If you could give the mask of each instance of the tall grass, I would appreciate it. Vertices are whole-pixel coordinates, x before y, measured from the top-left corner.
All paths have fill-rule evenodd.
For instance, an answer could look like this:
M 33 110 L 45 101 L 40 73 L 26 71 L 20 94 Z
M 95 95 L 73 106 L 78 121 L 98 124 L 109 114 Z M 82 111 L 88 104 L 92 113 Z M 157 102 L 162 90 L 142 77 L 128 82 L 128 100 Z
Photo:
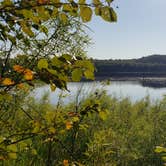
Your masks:
M 6 166 L 30 166 L 28 165 L 40 166 L 70 165 L 101 166 L 160 166 L 164 164 L 159 154 L 155 153 L 155 146 L 166 146 L 166 98 L 155 103 L 151 103 L 148 97 L 134 103 L 127 98 L 123 99 L 119 99 L 109 96 L 103 91 L 98 91 L 83 97 L 81 101 L 78 97 L 81 93 L 77 95 L 75 102 L 63 106 L 60 101 L 56 106 L 51 105 L 46 94 L 40 101 L 37 101 L 32 97 L 15 98 L 15 101 L 12 100 L 4 105 L 6 113 L 0 118 L 6 121 L 0 124 L 1 130 L 1 141 L 4 145 L 4 137 L 9 139 L 5 141 L 15 141 L 17 157 L 13 156 L 0 161 L 0 164 Z M 66 129 L 66 124 L 70 119 L 73 122 L 69 129 Z M 3 153 L 1 149 L 0 154 Z M 66 161 L 69 163 L 62 163 Z

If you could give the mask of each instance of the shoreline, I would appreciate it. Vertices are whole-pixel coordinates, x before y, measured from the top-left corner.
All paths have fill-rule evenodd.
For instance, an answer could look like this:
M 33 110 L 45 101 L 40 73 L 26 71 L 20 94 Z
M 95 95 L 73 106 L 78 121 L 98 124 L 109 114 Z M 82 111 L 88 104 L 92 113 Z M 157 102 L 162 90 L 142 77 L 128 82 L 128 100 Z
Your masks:
M 102 81 L 106 80 L 113 81 L 133 81 L 137 82 L 143 86 L 146 87 L 161 88 L 162 88 L 166 87 L 166 77 L 95 77 L 95 81 Z

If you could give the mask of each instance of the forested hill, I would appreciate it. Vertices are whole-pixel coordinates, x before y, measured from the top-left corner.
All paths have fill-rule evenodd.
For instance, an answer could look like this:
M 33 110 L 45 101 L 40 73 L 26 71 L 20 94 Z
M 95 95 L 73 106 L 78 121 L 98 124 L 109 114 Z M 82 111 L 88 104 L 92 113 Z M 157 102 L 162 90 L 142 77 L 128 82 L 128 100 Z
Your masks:
M 117 77 L 121 76 L 120 77 L 126 76 L 124 77 L 166 77 L 166 55 L 152 55 L 150 56 L 144 57 L 137 59 L 133 59 L 115 60 L 111 60 L 113 59 L 107 60 L 94 60 L 94 62 L 96 69 L 96 74 L 95 72 L 96 77 Z

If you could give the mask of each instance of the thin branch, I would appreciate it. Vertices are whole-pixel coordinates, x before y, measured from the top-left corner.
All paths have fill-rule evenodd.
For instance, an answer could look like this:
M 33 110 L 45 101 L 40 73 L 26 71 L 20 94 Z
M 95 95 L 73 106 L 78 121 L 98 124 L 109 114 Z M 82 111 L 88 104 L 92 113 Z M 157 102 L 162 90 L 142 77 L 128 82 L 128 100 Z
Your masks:
M 11 55 L 11 52 L 13 48 L 13 44 L 11 44 L 10 47 L 9 51 L 7 53 L 6 58 L 4 64 L 2 64 L 3 66 L 2 65 L 1 77 L 5 76 L 4 75 L 5 70 L 9 59 Z

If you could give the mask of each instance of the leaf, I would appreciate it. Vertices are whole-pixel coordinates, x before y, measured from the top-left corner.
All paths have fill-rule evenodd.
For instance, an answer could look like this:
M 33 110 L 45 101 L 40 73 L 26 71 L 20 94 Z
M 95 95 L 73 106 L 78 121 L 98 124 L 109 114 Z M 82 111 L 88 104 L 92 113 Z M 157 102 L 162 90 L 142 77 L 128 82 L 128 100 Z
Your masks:
M 27 25 L 25 21 L 20 21 L 20 25 L 22 29 L 22 31 L 28 35 L 28 36 L 33 37 L 34 35 L 33 31 L 31 30 L 30 26 Z
M 41 21 L 45 21 L 49 19 L 51 17 L 48 10 L 43 6 L 41 6 L 37 8 L 38 10 L 38 15 Z
M 79 0 L 79 4 L 82 4 L 80 5 L 85 4 L 86 0 Z
M 47 68 L 47 71 L 52 74 L 57 76 L 58 74 L 59 73 L 55 70 Z
M 37 153 L 36 149 L 32 149 L 31 152 L 33 155 L 37 155 Z
M 107 112 L 103 111 L 99 111 L 99 116 L 103 121 L 107 119 Z
M 25 18 L 27 18 L 31 19 L 33 16 L 33 12 L 30 10 L 23 9 L 22 11 L 21 9 L 21 12 Z
M 9 153 L 8 154 L 9 159 L 17 159 L 17 154 L 13 152 Z
M 72 58 L 72 56 L 68 54 L 63 54 L 62 57 L 65 58 L 66 61 L 70 61 Z
M 97 16 L 101 15 L 101 8 L 97 7 L 95 9 L 95 13 Z
M 54 83 L 50 83 L 50 85 L 51 91 L 55 91 L 56 89 L 56 85 Z
M 54 8 L 52 12 L 51 16 L 54 18 L 58 16 L 58 9 L 56 8 Z
M 107 6 L 103 7 L 101 9 L 101 17 L 106 21 L 112 22 L 116 22 L 117 20 L 117 16 L 114 10 L 112 10 L 114 9 Z
M 109 21 L 110 23 L 111 19 L 110 8 L 107 6 L 103 7 L 101 9 L 101 16 L 105 21 Z
M 113 8 L 110 8 L 111 21 L 116 22 L 117 20 L 117 15 Z
M 157 153 L 166 152 L 166 148 L 160 146 L 156 146 L 155 152 Z
M 24 74 L 25 81 L 26 80 L 32 80 L 33 78 L 33 72 L 29 69 L 25 69 Z
M 53 127 L 49 127 L 48 129 L 49 133 L 54 134 L 56 133 L 56 129 Z
M 166 156 L 164 156 L 163 155 L 162 160 L 166 161 Z
M 19 73 L 21 73 L 25 70 L 22 66 L 18 65 L 14 65 L 13 68 L 13 70 Z
M 17 152 L 17 148 L 16 144 L 12 144 L 8 146 L 7 145 L 7 150 L 11 152 Z
M 6 6 L 10 6 L 14 4 L 13 3 L 11 0 L 3 0 L 2 3 L 2 5 Z
M 59 17 L 63 24 L 67 24 L 68 20 L 68 18 L 66 14 L 62 13 L 61 14 L 60 12 Z
M 17 85 L 17 86 L 19 89 L 23 89 L 24 88 L 24 84 L 22 83 L 18 84 Z
M 97 6 L 97 5 L 101 5 L 101 4 L 100 0 L 93 0 L 93 4 Z
M 80 16 L 83 22 L 89 22 L 91 20 L 92 16 L 92 9 L 91 8 L 86 6 L 87 7 L 80 7 Z
M 39 69 L 43 69 L 41 68 L 47 69 L 48 67 L 48 63 L 46 59 L 40 59 L 37 66 L 38 66 Z
M 71 121 L 67 121 L 66 124 L 66 129 L 69 130 L 73 127 L 73 123 Z
M 70 4 L 64 4 L 63 6 L 63 10 L 64 12 L 68 12 L 72 11 L 72 8 Z
M 48 0 L 38 0 L 38 3 L 42 5 L 45 4 L 46 4 L 50 1 Z
M 94 72 L 90 71 L 91 70 L 87 70 L 83 72 L 85 73 L 84 74 L 87 79 L 95 80 L 94 79 Z
M 16 82 L 13 81 L 9 78 L 5 78 L 2 83 L 4 85 L 12 85 Z
M 57 58 L 59 57 L 54 56 L 51 61 L 53 66 L 59 67 L 64 63 Z
M 68 160 L 63 160 L 63 166 L 69 166 L 69 164 Z
M 42 25 L 43 26 L 40 26 L 41 33 L 42 32 L 44 32 L 46 36 L 48 34 L 48 30 L 47 27 Z
M 92 61 L 86 60 L 78 60 L 75 62 L 75 66 L 85 68 L 89 70 L 94 72 L 94 65 L 90 62 Z
M 75 69 L 72 73 L 72 80 L 77 82 L 81 80 L 82 74 L 82 70 L 80 69 Z

